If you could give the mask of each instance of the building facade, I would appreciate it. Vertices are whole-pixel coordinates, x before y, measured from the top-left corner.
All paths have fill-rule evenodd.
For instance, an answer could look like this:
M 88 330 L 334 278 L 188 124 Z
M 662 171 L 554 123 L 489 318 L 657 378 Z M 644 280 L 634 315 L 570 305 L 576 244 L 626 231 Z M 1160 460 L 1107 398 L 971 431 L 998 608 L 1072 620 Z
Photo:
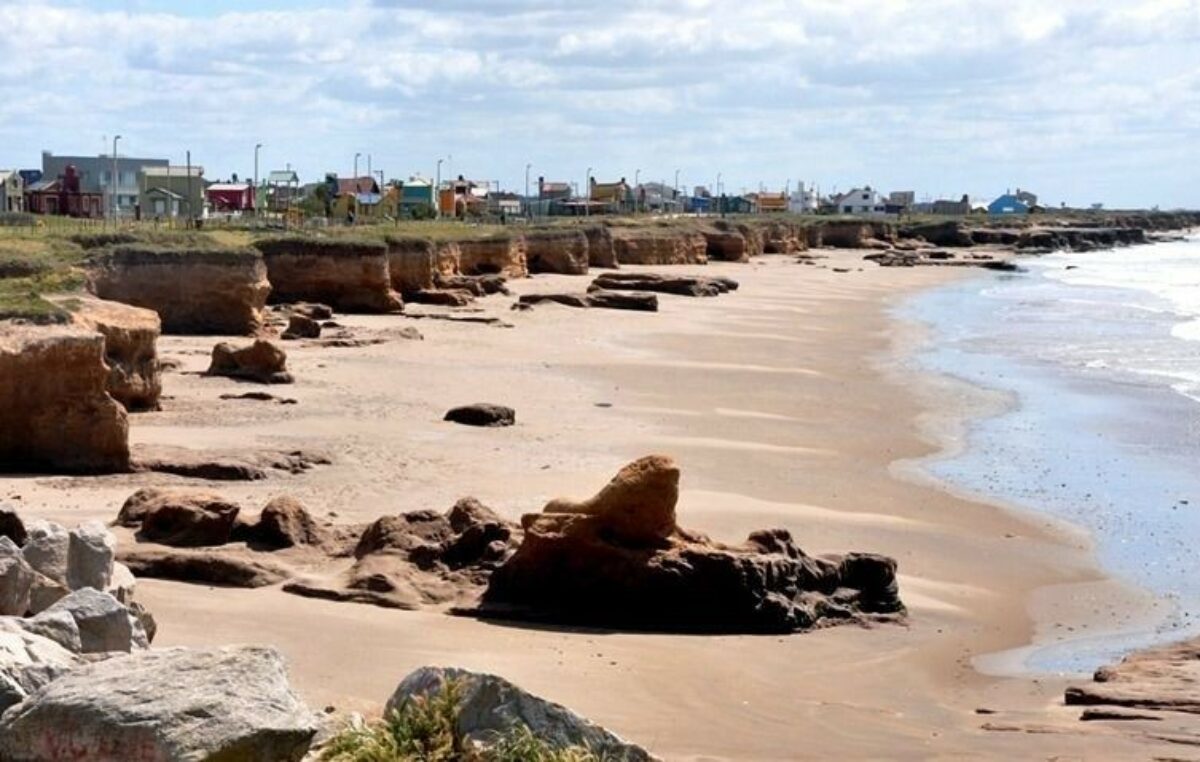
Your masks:
M 145 167 L 142 172 L 143 178 L 138 207 L 142 216 L 151 219 L 201 216 L 204 206 L 204 193 L 206 185 L 203 175 L 204 169 L 198 166 Z
M 170 163 L 165 159 L 143 158 L 116 156 L 114 178 L 114 157 L 110 155 L 82 156 L 58 156 L 43 150 L 42 159 L 43 180 L 51 180 L 64 176 L 67 166 L 74 166 L 80 193 L 101 193 L 105 198 L 107 211 L 111 213 L 114 208 L 119 216 L 131 216 L 135 213 L 143 186 L 143 169 L 149 167 L 167 167 Z
M 0 170 L 0 213 L 11 212 L 25 212 L 24 185 L 24 180 L 16 170 Z

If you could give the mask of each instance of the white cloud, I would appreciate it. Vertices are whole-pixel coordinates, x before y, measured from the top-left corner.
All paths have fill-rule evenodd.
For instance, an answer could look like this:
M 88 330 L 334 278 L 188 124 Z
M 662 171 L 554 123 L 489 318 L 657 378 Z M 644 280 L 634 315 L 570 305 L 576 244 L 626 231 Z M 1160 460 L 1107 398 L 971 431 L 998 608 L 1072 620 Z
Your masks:
M 98 150 L 101 134 L 123 133 L 129 152 L 180 157 L 186 148 L 215 174 L 245 173 L 254 142 L 264 142 L 267 163 L 291 163 L 312 178 L 327 170 L 348 172 L 354 152 L 369 153 L 391 173 L 429 172 L 438 155 L 454 154 L 456 171 L 518 184 L 528 160 L 537 173 L 574 179 L 590 164 L 606 175 L 670 175 L 677 166 L 697 182 L 722 170 L 731 188 L 807 178 L 827 186 L 863 183 L 943 194 L 988 193 L 1014 185 L 1038 188 L 1044 197 L 1082 203 L 1095 200 L 1092 187 L 1112 191 L 1109 204 L 1200 204 L 1190 172 L 1200 158 L 1200 0 L 971 0 L 615 0 L 600 5 L 567 0 L 395 0 L 282 10 L 279 2 L 214 3 L 208 12 L 177 13 L 170 3 L 142 0 L 130 12 L 96 10 L 81 3 L 0 3 L 0 165 L 36 165 L 42 148 L 62 153 Z M 1130 151 L 1147 156 L 1144 176 L 1128 172 Z

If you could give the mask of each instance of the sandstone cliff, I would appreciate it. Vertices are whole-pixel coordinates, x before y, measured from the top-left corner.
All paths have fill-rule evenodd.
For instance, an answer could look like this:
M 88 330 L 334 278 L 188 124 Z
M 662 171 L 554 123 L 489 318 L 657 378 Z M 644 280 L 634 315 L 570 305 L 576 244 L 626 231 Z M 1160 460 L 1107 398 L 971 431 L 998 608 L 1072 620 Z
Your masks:
M 121 472 L 129 470 L 128 425 L 125 409 L 108 394 L 109 370 L 104 361 L 105 339 L 99 332 L 72 325 L 28 326 L 0 322 L 0 466 L 7 470 L 46 470 L 77 473 Z
M 416 237 L 389 236 L 385 239 L 390 280 L 392 289 L 406 297 L 415 293 L 435 288 L 438 270 L 439 250 L 432 240 Z M 453 271 L 457 269 L 456 261 L 452 266 Z
M 587 274 L 589 266 L 589 242 L 585 233 L 576 229 L 551 230 L 531 230 L 525 236 L 526 258 L 529 271 L 533 273 L 554 273 L 576 275 Z
M 617 262 L 623 264 L 664 265 L 707 264 L 707 252 L 708 245 L 704 235 L 697 232 L 678 231 L 650 228 L 627 228 L 613 230 L 613 242 Z
M 95 298 L 74 296 L 70 297 L 55 297 L 54 301 L 68 311 L 74 324 L 103 334 L 105 360 L 109 368 L 107 387 L 108 393 L 129 411 L 158 410 L 162 386 L 161 374 L 156 347 L 162 324 L 157 313 L 151 310 Z
M 159 249 L 141 246 L 118 246 L 100 250 L 91 257 L 88 275 L 89 290 L 101 298 L 146 308 L 158 312 L 164 333 L 189 334 L 252 334 L 263 326 L 263 311 L 270 288 L 262 257 L 252 250 L 197 248 Z
M 590 267 L 618 268 L 613 242 L 612 231 L 604 225 L 595 225 L 584 229 L 584 233 L 588 241 L 588 258 Z
M 381 242 L 284 237 L 258 240 L 253 244 L 263 255 L 275 302 L 311 301 L 326 304 L 339 311 L 377 313 L 395 312 L 402 309 L 403 302 L 392 286 L 387 247 Z
M 460 273 L 466 275 L 477 275 L 498 274 L 513 278 L 522 278 L 528 275 L 525 241 L 521 236 L 501 235 L 487 238 L 458 240 L 454 242 L 457 253 L 457 266 Z

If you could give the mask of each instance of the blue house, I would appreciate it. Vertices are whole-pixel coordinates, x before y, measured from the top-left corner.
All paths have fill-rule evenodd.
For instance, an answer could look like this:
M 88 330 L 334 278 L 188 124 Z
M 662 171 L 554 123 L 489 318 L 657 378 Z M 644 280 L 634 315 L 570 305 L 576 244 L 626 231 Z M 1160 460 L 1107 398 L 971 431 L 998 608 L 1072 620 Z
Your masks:
M 992 216 L 1023 215 L 1028 214 L 1030 210 L 1028 204 L 1016 195 L 1006 193 L 993 201 L 988 207 L 988 214 Z

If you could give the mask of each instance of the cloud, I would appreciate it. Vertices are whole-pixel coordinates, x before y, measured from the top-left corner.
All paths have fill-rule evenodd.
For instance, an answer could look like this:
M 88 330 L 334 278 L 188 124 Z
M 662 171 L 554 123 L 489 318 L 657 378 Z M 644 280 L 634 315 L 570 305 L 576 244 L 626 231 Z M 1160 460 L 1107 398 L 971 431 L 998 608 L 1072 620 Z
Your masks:
M 169 2 L 0 2 L 0 165 L 35 166 L 42 148 L 61 153 L 99 150 L 101 136 L 121 132 L 129 152 L 181 158 L 186 149 L 214 175 L 245 174 L 254 143 L 263 141 L 265 162 L 296 167 L 308 177 L 348 170 L 357 151 L 396 176 L 430 171 L 438 156 L 454 155 L 454 170 L 519 186 L 528 160 L 539 174 L 578 181 L 589 164 L 603 176 L 669 176 L 678 167 L 697 183 L 721 170 L 730 187 L 776 185 L 802 178 L 830 187 L 864 183 L 933 195 L 990 194 L 1011 186 L 1036 187 L 1047 199 L 1086 203 L 1103 187 L 1109 204 L 1200 204 L 1200 192 L 1187 174 L 1200 158 L 1200 0 L 1059 0 L 740 0 L 615 0 L 599 5 L 567 0 L 354 0 L 340 4 L 215 1 L 186 14 Z M 1144 173 L 1130 172 L 1131 154 L 1145 157 Z

